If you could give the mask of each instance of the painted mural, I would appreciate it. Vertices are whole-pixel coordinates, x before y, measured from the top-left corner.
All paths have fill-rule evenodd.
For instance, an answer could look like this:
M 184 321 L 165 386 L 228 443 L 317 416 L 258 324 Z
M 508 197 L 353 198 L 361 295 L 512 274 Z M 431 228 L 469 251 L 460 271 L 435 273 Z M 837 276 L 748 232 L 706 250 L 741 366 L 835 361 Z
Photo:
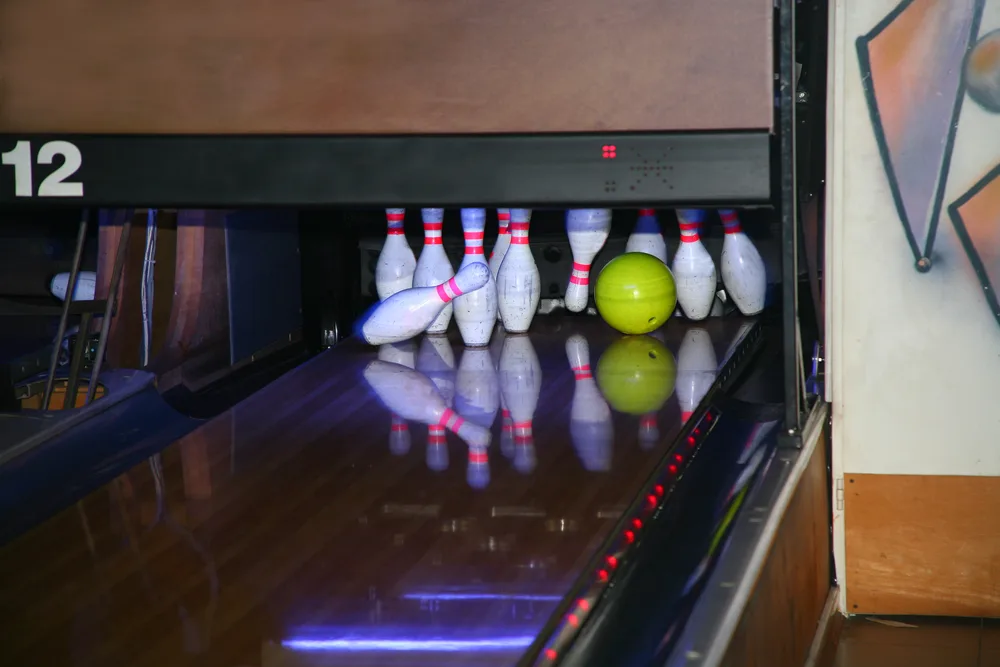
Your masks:
M 868 33 L 858 38 L 856 45 L 868 109 L 896 210 L 918 271 L 930 271 L 934 264 L 934 244 L 943 216 L 952 223 L 990 308 L 1000 325 L 1000 303 L 994 290 L 1000 286 L 1000 118 L 983 139 L 998 147 L 994 166 L 952 201 L 945 201 L 957 131 L 962 123 L 963 105 L 971 103 L 990 114 L 1000 114 L 1000 28 L 981 33 L 980 24 L 986 4 L 1000 0 L 903 0 Z

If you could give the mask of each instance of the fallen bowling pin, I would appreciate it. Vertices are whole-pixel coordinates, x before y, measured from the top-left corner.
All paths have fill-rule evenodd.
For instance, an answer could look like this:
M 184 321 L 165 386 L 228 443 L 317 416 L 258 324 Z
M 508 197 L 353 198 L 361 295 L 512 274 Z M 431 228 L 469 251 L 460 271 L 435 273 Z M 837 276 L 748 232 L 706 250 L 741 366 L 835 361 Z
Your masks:
M 751 316 L 760 313 L 764 308 L 767 286 L 765 266 L 757 248 L 742 230 L 736 211 L 722 208 L 719 212 L 725 231 L 725 235 L 721 257 L 721 271 L 722 279 L 729 297 L 744 316 Z
M 611 209 L 570 209 L 566 215 L 566 228 L 573 259 L 573 265 L 564 299 L 565 307 L 572 312 L 581 312 L 586 309 L 589 301 L 589 278 L 592 262 L 607 240 L 611 227 Z
M 79 271 L 77 277 L 77 282 L 74 291 L 72 301 L 87 301 L 94 300 L 96 288 L 96 273 L 89 271 Z M 50 286 L 50 292 L 60 300 L 65 300 L 68 289 L 68 285 L 70 274 L 68 272 L 58 274 L 51 279 Z
M 432 382 L 423 374 L 400 365 L 375 359 L 367 365 L 363 373 L 365 379 L 382 402 L 389 410 L 405 419 L 431 425 L 440 425 L 454 432 L 471 447 L 488 447 L 492 437 L 488 430 L 464 419 L 448 407 Z
M 355 326 L 355 334 L 371 345 L 379 345 L 407 340 L 416 336 L 425 330 L 454 298 L 463 294 L 483 287 L 490 278 L 489 268 L 485 264 L 475 263 L 462 269 L 451 279 L 434 287 L 416 287 L 398 292 L 373 307 L 359 319 Z

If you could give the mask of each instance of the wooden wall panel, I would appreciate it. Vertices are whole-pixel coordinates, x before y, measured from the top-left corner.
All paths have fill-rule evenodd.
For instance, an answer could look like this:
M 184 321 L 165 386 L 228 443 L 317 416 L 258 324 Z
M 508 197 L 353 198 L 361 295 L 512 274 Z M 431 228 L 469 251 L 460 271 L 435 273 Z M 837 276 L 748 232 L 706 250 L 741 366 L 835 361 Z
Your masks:
M 773 118 L 773 0 L 503 0 L 243 0 L 236 5 L 224 0 L 143 0 L 139 2 L 104 2 L 80 0 L 3 0 L 0 11 L 0 132 L 214 133 L 413 133 L 769 129 Z
M 822 436 L 791 500 L 783 521 L 776 535 L 769 555 L 722 663 L 726 667 L 802 667 L 818 627 L 830 588 L 830 516 L 827 468 L 826 437 Z
M 855 613 L 914 615 L 1000 616 L 1000 477 L 845 474 L 846 587 L 848 612 Z

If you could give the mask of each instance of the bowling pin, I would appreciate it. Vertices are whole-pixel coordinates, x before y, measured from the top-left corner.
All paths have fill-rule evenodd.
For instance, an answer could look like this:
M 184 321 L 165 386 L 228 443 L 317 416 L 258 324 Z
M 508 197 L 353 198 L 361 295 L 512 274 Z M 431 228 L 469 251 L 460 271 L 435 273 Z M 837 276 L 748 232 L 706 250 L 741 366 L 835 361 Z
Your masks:
M 586 470 L 605 472 L 611 469 L 613 430 L 611 410 L 597 386 L 591 371 L 588 342 L 581 334 L 574 334 L 567 339 L 565 348 L 575 379 L 574 391 L 571 406 L 570 431 L 572 442 Z
M 542 374 L 539 359 L 527 335 L 512 335 L 505 339 L 499 365 L 500 387 L 506 405 L 510 412 L 513 422 L 514 444 L 514 465 L 516 469 L 525 474 L 532 472 L 537 464 L 534 446 L 532 421 L 540 393 Z
M 488 263 L 494 278 L 495 279 L 510 244 L 510 233 L 509 229 L 510 213 L 509 209 L 503 208 L 497 210 L 498 224 L 498 237 L 490 254 Z
M 713 260 L 701 242 L 698 232 L 700 222 L 704 217 L 704 211 L 697 209 L 677 209 L 677 215 L 681 234 L 680 243 L 673 260 L 672 271 L 675 281 L 678 301 L 688 319 L 701 320 L 707 317 L 712 307 L 717 285 L 717 273 Z
M 764 263 L 756 247 L 742 230 L 736 211 L 722 208 L 719 212 L 725 231 L 725 237 L 721 257 L 721 272 L 727 295 L 744 316 L 755 315 L 763 311 L 767 285 Z
M 374 306 L 359 319 L 355 326 L 355 334 L 371 345 L 378 345 L 400 341 L 415 337 L 425 330 L 455 297 L 484 286 L 490 277 L 487 265 L 475 263 L 463 269 L 453 278 L 433 287 L 416 287 L 396 293 L 384 301 Z
M 695 327 L 687 330 L 678 352 L 677 361 L 676 390 L 681 412 L 682 422 L 686 422 L 714 383 L 718 370 L 718 366 L 712 338 L 706 330 Z
M 471 447 L 488 447 L 491 437 L 489 431 L 466 420 L 447 407 L 431 380 L 421 373 L 401 365 L 374 359 L 365 368 L 363 374 L 367 382 L 385 406 L 405 419 L 427 424 L 441 425 L 454 432 Z
M 75 301 L 85 301 L 94 300 L 96 288 L 96 273 L 89 271 L 78 271 L 77 280 L 72 300 Z M 68 272 L 58 274 L 51 279 L 50 286 L 50 292 L 56 297 L 61 300 L 65 300 L 68 289 L 69 278 L 70 274 Z
M 511 333 L 522 333 L 527 331 L 538 307 L 541 292 L 540 283 L 540 274 L 530 249 L 528 235 L 531 213 L 531 209 L 511 209 L 511 235 L 510 246 L 504 258 L 497 275 L 498 304 L 504 328 Z
M 405 209 L 386 209 L 388 229 L 386 240 L 378 258 L 375 270 L 375 284 L 379 299 L 384 300 L 399 291 L 411 288 L 416 264 L 415 256 L 406 239 L 404 232 Z
M 497 320 L 497 293 L 496 284 L 492 272 L 486 284 L 481 288 L 462 295 L 456 298 L 453 305 L 455 320 L 466 346 L 471 347 L 484 346 L 488 344 Z M 485 209 L 467 208 L 461 210 L 462 221 L 465 243 L 465 253 L 460 269 L 475 263 L 488 266 L 484 258 L 483 244 L 485 225 Z
M 394 363 L 414 369 L 416 353 L 416 347 L 414 341 L 404 341 L 398 343 L 386 344 L 379 347 L 378 359 Z M 396 414 L 392 412 L 389 448 L 391 453 L 398 456 L 405 455 L 411 449 L 411 436 L 407 422 Z
M 667 247 L 657 220 L 654 209 L 640 209 L 638 220 L 632 233 L 629 237 L 626 244 L 626 253 L 642 252 L 656 257 L 667 265 Z
M 500 396 L 501 418 L 501 433 L 500 444 L 501 452 L 508 458 L 513 458 L 515 451 L 514 446 L 513 423 L 501 390 Z M 495 368 L 499 369 L 499 362 L 507 333 L 499 323 L 490 344 L 490 354 Z
M 413 278 L 413 287 L 427 287 L 437 285 L 453 277 L 455 273 L 452 265 L 443 247 L 442 231 L 443 227 L 443 208 L 423 208 L 421 212 L 424 229 L 424 244 L 417 262 Z M 430 334 L 442 334 L 446 332 L 453 313 L 453 305 L 448 302 L 425 331 Z
M 497 375 L 488 348 L 468 348 L 463 351 L 456 376 L 455 389 L 455 409 L 459 414 L 472 422 L 489 429 L 495 420 L 500 401 L 500 393 Z
M 589 277 L 591 265 L 594 258 L 606 242 L 611 228 L 611 209 L 570 209 L 566 215 L 566 228 L 573 259 L 573 266 L 564 298 L 565 306 L 570 312 L 581 312 L 586 309 L 589 301 Z

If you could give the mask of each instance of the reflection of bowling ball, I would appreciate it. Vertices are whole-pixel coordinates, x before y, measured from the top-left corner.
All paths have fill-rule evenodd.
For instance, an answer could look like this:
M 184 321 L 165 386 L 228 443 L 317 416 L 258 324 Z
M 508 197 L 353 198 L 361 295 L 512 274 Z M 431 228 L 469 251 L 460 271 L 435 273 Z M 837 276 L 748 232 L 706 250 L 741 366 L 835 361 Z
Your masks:
M 969 95 L 974 101 L 988 111 L 1000 114 L 1000 30 L 996 30 L 987 34 L 979 40 L 970 53 L 965 66 L 965 81 Z
M 644 253 L 626 253 L 615 258 L 606 265 L 598 276 L 595 291 L 597 309 L 608 324 L 625 334 L 642 334 L 651 332 L 663 325 L 674 311 L 676 306 L 676 290 L 672 273 L 659 259 Z
M 672 353 L 660 341 L 648 336 L 626 336 L 615 342 L 601 355 L 596 370 L 598 384 L 607 401 L 617 410 L 625 413 L 641 415 L 657 411 L 673 393 L 676 379 L 676 364 Z

